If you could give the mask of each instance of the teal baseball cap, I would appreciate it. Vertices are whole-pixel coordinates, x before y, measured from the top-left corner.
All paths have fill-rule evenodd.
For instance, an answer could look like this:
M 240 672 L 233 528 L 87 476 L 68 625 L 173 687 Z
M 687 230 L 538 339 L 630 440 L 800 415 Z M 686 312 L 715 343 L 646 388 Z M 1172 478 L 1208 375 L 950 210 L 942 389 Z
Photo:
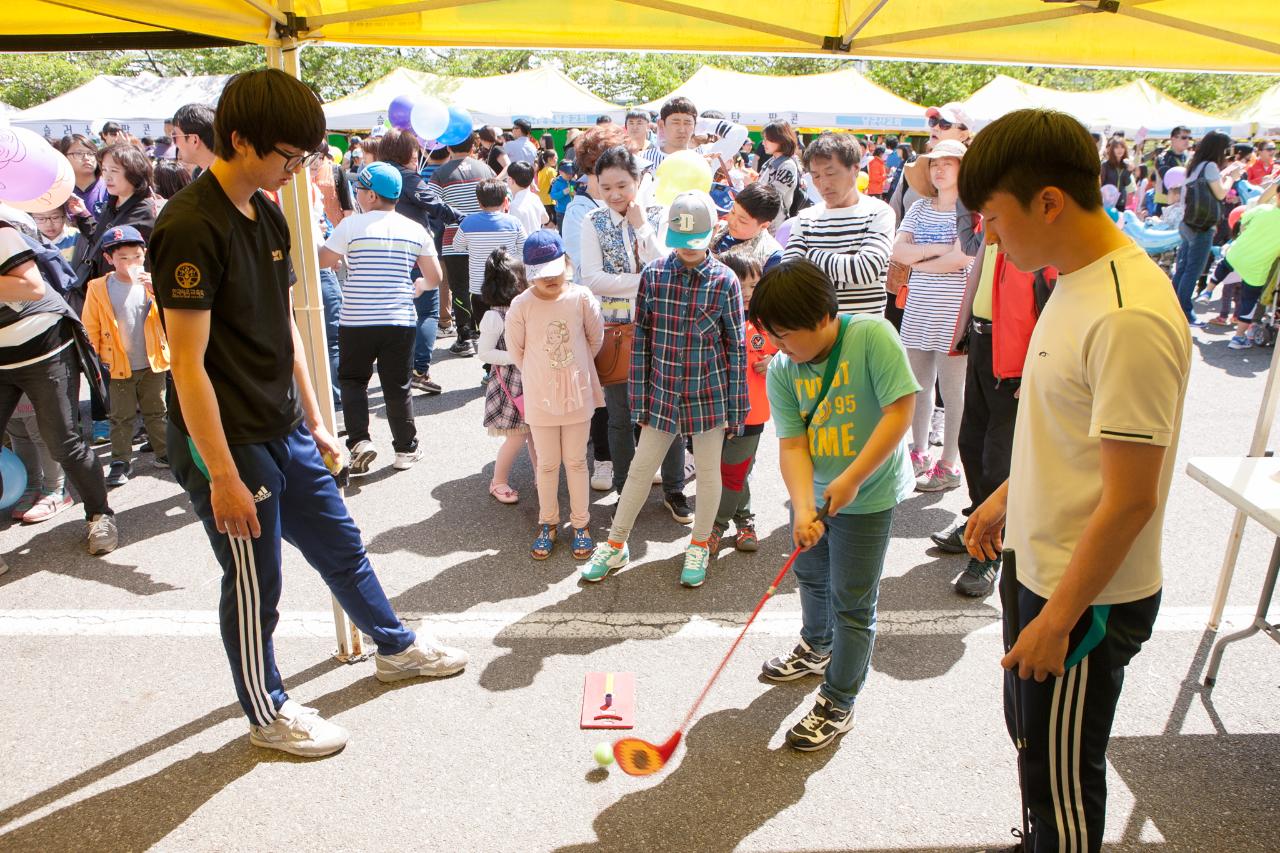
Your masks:
M 364 166 L 360 171 L 357 178 L 357 184 L 361 187 L 372 191 L 379 196 L 391 200 L 397 200 L 401 194 L 403 182 L 399 169 L 387 162 L 377 161 Z

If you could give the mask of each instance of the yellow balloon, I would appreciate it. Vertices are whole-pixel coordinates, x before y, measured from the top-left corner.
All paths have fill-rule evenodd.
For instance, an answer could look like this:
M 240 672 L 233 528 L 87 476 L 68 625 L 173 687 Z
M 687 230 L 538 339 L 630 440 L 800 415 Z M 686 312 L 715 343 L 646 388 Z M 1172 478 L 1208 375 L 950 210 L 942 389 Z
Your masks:
M 343 152 L 335 146 L 330 145 L 328 150 L 332 161 L 336 164 L 341 164 L 343 157 Z
M 675 153 L 665 158 L 656 171 L 655 199 L 662 205 L 670 205 L 677 195 L 683 192 L 698 190 L 709 193 L 712 182 L 712 170 L 704 157 L 693 149 Z
M 860 172 L 857 179 L 857 190 L 860 192 L 865 192 L 869 185 L 869 175 L 865 172 Z

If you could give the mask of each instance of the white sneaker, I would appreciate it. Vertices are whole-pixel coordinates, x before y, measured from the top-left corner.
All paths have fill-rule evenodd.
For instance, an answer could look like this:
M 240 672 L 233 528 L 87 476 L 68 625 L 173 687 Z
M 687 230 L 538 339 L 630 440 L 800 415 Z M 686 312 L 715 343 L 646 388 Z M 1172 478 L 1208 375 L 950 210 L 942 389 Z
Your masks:
M 393 464 L 393 468 L 397 470 L 405 470 L 410 468 L 417 462 L 423 458 L 423 452 L 420 445 L 412 451 L 408 452 L 397 452 Z
M 371 440 L 362 440 L 350 449 L 349 474 L 354 476 L 367 474 L 371 464 L 378 454 Z
M 322 718 L 316 709 L 303 706 L 290 698 L 279 710 L 277 718 L 268 726 L 250 725 L 250 740 L 253 745 L 277 750 L 304 757 L 319 757 L 332 754 L 342 749 L 348 743 L 349 735 L 345 729 Z
M 468 655 L 462 650 L 446 646 L 429 636 L 419 632 L 416 642 L 403 652 L 392 655 L 376 654 L 376 679 L 385 683 L 420 677 L 439 677 L 451 675 L 463 670 L 468 662 Z
M 611 491 L 613 487 L 613 479 L 614 473 L 611 461 L 600 461 L 595 463 L 590 481 L 590 485 L 593 490 L 605 492 Z
M 92 517 L 88 523 L 87 547 L 89 555 L 96 555 L 109 553 L 115 550 L 118 544 L 118 532 L 113 516 L 108 514 L 100 514 Z
M 694 455 L 686 450 L 685 457 L 684 473 L 686 484 L 696 478 L 696 465 Z

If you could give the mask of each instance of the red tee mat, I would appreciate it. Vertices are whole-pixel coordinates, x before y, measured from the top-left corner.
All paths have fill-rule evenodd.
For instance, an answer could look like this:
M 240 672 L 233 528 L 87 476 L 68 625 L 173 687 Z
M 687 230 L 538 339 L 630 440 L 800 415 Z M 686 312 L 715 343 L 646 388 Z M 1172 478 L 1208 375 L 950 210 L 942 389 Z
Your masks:
M 580 727 L 584 729 L 630 729 L 634 727 L 635 717 L 635 674 L 631 672 L 589 672 L 585 679 L 581 712 Z

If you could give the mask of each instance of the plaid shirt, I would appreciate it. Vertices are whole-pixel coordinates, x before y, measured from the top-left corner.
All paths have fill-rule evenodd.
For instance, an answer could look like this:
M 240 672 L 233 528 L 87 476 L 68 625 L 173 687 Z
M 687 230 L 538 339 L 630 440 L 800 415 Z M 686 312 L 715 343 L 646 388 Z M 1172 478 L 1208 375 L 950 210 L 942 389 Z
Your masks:
M 692 435 L 725 426 L 734 431 L 743 424 L 749 407 L 745 373 L 744 316 L 739 282 L 731 270 L 712 257 L 690 270 L 673 253 L 648 264 L 641 273 L 634 318 L 635 330 L 628 390 L 633 422 L 673 434 Z

